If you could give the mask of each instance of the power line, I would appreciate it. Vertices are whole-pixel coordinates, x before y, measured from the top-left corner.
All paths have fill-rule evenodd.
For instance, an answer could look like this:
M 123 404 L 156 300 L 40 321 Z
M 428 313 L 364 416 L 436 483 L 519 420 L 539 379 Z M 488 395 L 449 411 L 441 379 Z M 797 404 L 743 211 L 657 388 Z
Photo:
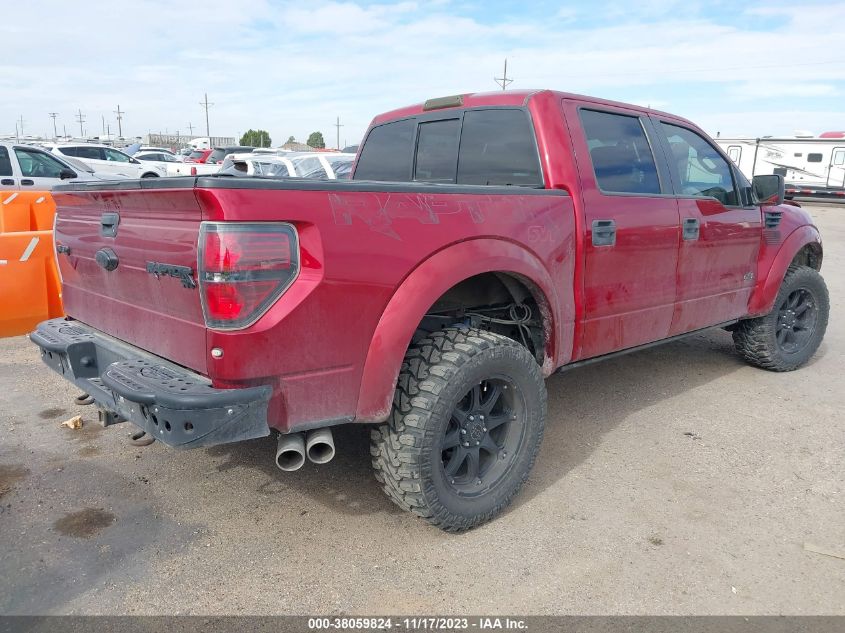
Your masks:
M 211 138 L 210 137 L 209 118 L 208 109 L 214 105 L 214 103 L 209 103 L 208 101 L 207 92 L 204 95 L 204 101 L 199 104 L 204 107 L 205 111 L 207 133 L 207 137 Z
M 56 119 L 59 113 L 51 112 L 49 114 L 53 121 L 54 137 L 54 139 L 57 138 Z
M 122 131 L 122 115 L 125 114 L 125 111 L 121 111 L 119 104 L 118 103 L 117 110 L 113 112 L 116 114 L 117 121 L 119 129 L 119 133 L 118 136 L 121 137 L 123 136 Z
M 505 58 L 504 63 L 504 72 L 502 77 L 498 78 L 494 77 L 494 81 L 499 85 L 500 85 L 503 91 L 506 90 L 507 86 L 513 82 L 513 79 L 508 78 L 507 73 L 507 58 Z

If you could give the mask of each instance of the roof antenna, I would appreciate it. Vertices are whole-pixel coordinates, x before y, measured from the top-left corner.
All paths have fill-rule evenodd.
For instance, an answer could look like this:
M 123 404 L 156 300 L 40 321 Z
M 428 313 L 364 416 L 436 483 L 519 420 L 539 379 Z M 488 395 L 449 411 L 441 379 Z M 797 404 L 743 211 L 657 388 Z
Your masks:
M 494 77 L 494 81 L 499 85 L 500 85 L 503 91 L 507 89 L 507 86 L 513 82 L 513 79 L 508 78 L 507 73 L 507 58 L 505 58 L 504 63 L 504 72 L 502 77 L 498 78 Z

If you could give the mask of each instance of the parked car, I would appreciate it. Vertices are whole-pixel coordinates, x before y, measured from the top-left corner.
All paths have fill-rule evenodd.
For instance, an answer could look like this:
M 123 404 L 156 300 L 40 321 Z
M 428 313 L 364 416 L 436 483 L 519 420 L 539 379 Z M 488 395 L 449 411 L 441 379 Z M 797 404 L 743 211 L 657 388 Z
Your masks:
M 89 166 L 81 165 L 73 159 L 57 156 L 37 147 L 8 142 L 0 142 L 0 190 L 51 190 L 55 185 L 65 182 L 90 181 L 101 182 L 105 180 L 119 178 L 115 175 L 99 173 Z
M 155 166 L 161 168 L 166 176 L 191 175 L 191 165 L 184 162 L 178 159 L 171 153 L 159 150 L 145 150 L 141 149 L 132 156 L 146 165 Z
M 226 156 L 229 154 L 251 152 L 256 148 L 249 146 L 228 146 L 226 147 L 215 147 L 206 159 L 206 164 L 221 164 Z
M 193 149 L 186 158 L 184 162 L 191 163 L 205 163 L 208 157 L 212 153 L 213 149 Z
M 166 169 L 156 165 L 147 165 L 119 150 L 105 145 L 82 143 L 84 144 L 60 144 L 47 146 L 52 153 L 59 156 L 68 156 L 76 158 L 91 165 L 95 170 L 130 178 L 142 178 L 157 177 L 166 175 Z
M 182 447 L 208 446 L 278 433 L 276 464 L 285 471 L 330 460 L 335 453 L 332 426 L 348 423 L 373 424 L 370 450 L 376 478 L 393 501 L 446 531 L 462 531 L 496 517 L 516 495 L 532 468 L 543 436 L 547 399 L 544 376 L 716 327 L 731 330 L 738 354 L 752 365 L 774 371 L 797 370 L 814 355 L 826 331 L 830 301 L 820 270 L 823 255 L 820 234 L 806 210 L 784 203 L 782 176 L 756 176 L 750 184 L 701 129 L 683 118 L 641 107 L 559 92 L 514 90 L 440 98 L 377 116 L 364 137 L 351 182 L 214 176 L 157 183 L 60 186 L 55 232 L 67 319 L 44 321 L 31 336 L 44 362 L 97 401 L 104 425 L 128 420 L 165 444 Z M 613 398 L 613 385 L 602 381 L 595 386 Z
M 308 154 L 289 153 L 289 155 L 270 156 L 251 154 L 236 154 L 228 156 L 222 165 L 219 174 L 242 175 L 272 177 L 298 177 L 324 180 L 343 179 L 348 179 L 351 173 L 351 168 L 354 161 L 354 155 L 336 153 L 332 154 Z

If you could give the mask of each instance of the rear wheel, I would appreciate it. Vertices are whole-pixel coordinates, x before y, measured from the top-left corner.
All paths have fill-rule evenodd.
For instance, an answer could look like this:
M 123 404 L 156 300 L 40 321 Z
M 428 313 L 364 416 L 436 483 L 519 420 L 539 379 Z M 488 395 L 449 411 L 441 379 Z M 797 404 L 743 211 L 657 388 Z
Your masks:
M 146 173 L 145 173 L 140 177 L 145 178 L 150 178 L 159 177 L 159 176 L 157 173 L 149 172 Z
M 733 338 L 737 349 L 750 364 L 773 371 L 791 371 L 805 364 L 817 350 L 824 336 L 829 318 L 829 295 L 823 279 L 816 270 L 805 266 L 790 266 L 785 276 L 771 312 L 763 317 L 741 321 L 733 332 Z
M 390 420 L 372 432 L 371 450 L 376 477 L 394 502 L 446 531 L 463 531 L 490 520 L 503 510 L 518 492 L 531 470 L 542 439 L 546 409 L 546 391 L 540 368 L 528 350 L 511 339 L 484 331 L 471 329 L 447 329 L 430 335 L 410 348 L 405 358 L 396 391 Z

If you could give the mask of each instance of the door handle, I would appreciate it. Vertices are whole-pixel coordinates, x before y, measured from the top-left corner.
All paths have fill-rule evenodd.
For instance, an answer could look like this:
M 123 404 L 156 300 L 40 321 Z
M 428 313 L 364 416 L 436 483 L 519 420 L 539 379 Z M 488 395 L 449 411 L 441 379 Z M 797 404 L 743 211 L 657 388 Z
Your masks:
M 30 179 L 23 179 L 19 182 L 21 182 L 21 185 L 25 185 L 30 186 L 34 185 L 34 181 Z
M 610 246 L 615 245 L 616 237 L 616 224 L 614 220 L 592 220 L 592 242 L 593 246 Z
M 700 231 L 700 221 L 696 218 L 685 218 L 683 222 L 683 240 L 694 241 L 699 239 Z
M 12 185 L 16 184 L 15 183 L 14 179 L 8 178 L 2 178 L 4 179 L 0 180 L 0 185 L 8 186 Z
M 105 213 L 101 215 L 100 235 L 104 237 L 116 237 L 117 227 L 119 223 L 119 214 L 115 213 Z

